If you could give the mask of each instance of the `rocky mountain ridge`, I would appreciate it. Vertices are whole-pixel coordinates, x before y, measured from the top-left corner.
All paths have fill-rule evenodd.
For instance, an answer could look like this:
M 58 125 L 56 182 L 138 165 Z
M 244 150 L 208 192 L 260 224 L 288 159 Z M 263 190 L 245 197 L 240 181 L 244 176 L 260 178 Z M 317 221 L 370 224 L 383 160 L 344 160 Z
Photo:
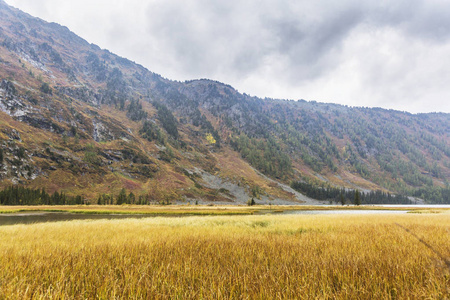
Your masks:
M 188 202 L 245 203 L 252 197 L 261 203 L 297 203 L 311 200 L 288 189 L 285 185 L 295 181 L 307 182 L 320 188 L 343 187 L 347 189 L 380 190 L 425 198 L 431 201 L 439 200 L 441 191 L 447 189 L 450 176 L 450 115 L 445 113 L 415 114 L 377 108 L 362 108 L 323 103 L 259 98 L 240 93 L 229 85 L 206 79 L 179 82 L 166 79 L 137 64 L 87 42 L 65 27 L 29 16 L 0 0 L 0 143 L 2 147 L 0 172 L 1 186 L 16 184 L 79 195 L 94 202 L 100 195 L 117 195 L 123 187 L 150 202 Z

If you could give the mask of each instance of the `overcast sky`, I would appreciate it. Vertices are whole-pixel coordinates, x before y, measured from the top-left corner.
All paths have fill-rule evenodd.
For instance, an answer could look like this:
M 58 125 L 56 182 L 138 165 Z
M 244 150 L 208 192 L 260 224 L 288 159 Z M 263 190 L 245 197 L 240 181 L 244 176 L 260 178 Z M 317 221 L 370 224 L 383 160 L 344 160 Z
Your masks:
M 414 112 L 450 112 L 450 4 L 448 0 L 376 0 L 372 1 L 346 0 L 276 0 L 38 0 L 5 0 L 10 4 L 34 16 L 66 26 L 89 42 L 134 61 L 167 78 L 181 81 L 199 78 L 215 79 L 231 85 L 243 93 L 263 97 L 312 100 L 358 106 L 381 107 Z

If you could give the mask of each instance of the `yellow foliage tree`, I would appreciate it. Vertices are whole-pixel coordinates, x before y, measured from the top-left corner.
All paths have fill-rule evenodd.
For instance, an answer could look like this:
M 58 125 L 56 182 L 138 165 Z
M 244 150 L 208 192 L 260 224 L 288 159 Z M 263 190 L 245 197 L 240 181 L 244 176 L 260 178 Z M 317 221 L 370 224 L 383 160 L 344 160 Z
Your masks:
M 215 144 L 216 142 L 216 141 L 212 134 L 210 133 L 209 132 L 206 136 L 206 140 L 207 140 L 209 144 Z

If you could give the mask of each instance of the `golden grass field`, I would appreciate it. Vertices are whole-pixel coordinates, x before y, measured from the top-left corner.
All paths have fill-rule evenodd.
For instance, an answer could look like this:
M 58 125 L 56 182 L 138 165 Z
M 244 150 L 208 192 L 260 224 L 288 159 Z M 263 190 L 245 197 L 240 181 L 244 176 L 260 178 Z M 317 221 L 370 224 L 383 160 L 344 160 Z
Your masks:
M 76 221 L 6 226 L 0 226 L 0 299 L 62 299 L 316 299 L 448 299 L 450 295 L 450 270 L 447 264 L 450 257 L 450 211 L 435 213 L 374 215 L 302 215 L 194 216 L 178 218 L 160 217 L 141 219 Z

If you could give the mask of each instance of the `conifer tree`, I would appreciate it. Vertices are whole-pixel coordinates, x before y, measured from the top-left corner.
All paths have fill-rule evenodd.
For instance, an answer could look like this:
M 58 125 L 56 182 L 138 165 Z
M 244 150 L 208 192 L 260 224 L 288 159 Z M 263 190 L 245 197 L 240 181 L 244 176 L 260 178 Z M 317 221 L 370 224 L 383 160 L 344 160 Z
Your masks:
M 340 201 L 343 207 L 345 204 L 345 199 L 342 193 L 340 195 Z
M 117 205 L 125 204 L 127 200 L 127 196 L 126 191 L 123 187 L 119 194 L 117 200 Z
M 356 190 L 355 193 L 355 199 L 354 204 L 359 206 L 361 203 L 360 194 L 359 190 Z

